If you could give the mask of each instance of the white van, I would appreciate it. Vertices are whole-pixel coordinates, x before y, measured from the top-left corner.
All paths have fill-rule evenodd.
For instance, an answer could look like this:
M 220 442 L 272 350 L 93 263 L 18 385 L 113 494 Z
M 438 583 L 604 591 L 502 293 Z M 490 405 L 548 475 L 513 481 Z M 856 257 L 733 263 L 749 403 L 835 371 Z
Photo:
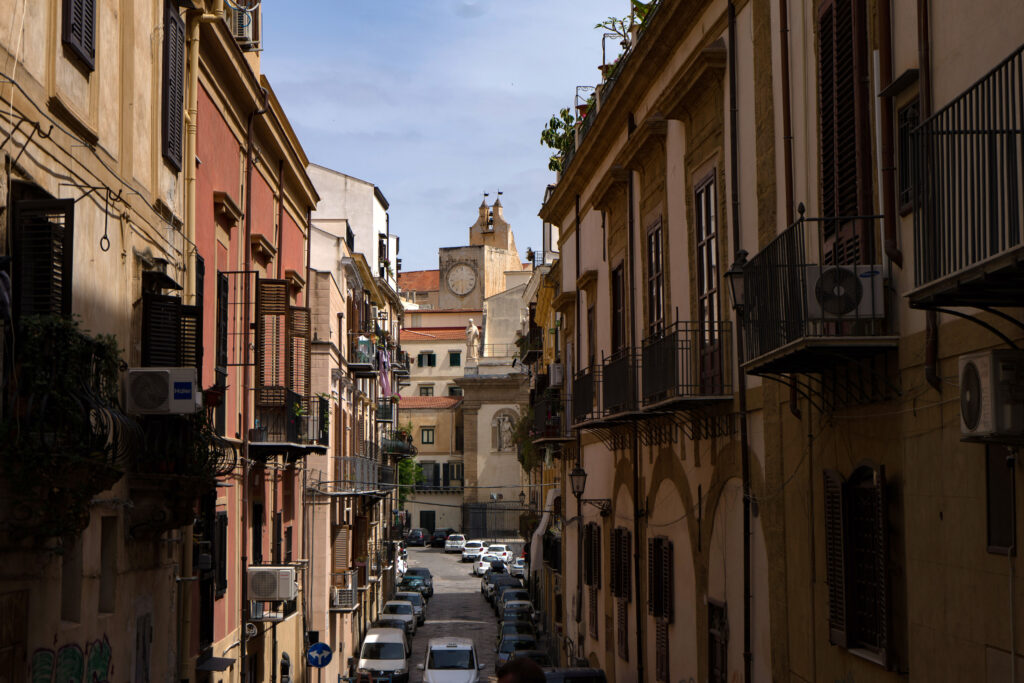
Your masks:
M 402 631 L 392 628 L 372 628 L 367 631 L 361 648 L 357 665 L 357 676 L 364 676 L 373 679 L 387 678 L 396 683 L 407 683 L 409 679 L 409 663 L 407 659 L 405 637 Z

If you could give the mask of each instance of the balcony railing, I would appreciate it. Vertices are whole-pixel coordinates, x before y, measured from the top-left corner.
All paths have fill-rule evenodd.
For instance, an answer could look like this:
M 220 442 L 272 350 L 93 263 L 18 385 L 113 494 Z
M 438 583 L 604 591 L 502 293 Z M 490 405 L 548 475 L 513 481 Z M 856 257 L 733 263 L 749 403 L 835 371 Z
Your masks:
M 376 371 L 378 363 L 376 347 L 368 333 L 349 333 L 349 353 L 347 358 L 350 372 L 358 376 L 372 376 Z
M 875 245 L 880 244 L 876 216 L 811 219 L 802 217 L 751 259 L 744 268 L 745 298 L 743 321 L 744 347 L 743 366 L 751 373 L 817 373 L 832 368 L 840 360 L 870 354 L 882 347 L 894 347 L 898 340 L 892 333 L 887 311 L 887 268 L 872 264 L 876 259 Z
M 730 323 L 726 321 L 714 321 L 706 323 L 680 321 L 669 326 L 663 333 L 644 340 L 642 350 L 642 403 L 644 407 L 660 406 L 681 401 L 701 403 L 717 400 L 731 400 L 732 339 Z
M 332 578 L 330 590 L 330 610 L 335 611 L 351 611 L 357 608 L 359 604 L 358 589 L 358 571 L 352 570 L 350 571 L 332 573 Z
M 445 484 L 439 480 L 430 480 L 422 482 L 416 483 L 414 487 L 415 491 L 421 493 L 435 493 L 458 492 L 463 490 L 464 486 L 463 480 L 450 480 L 448 484 Z
M 381 447 L 384 453 L 389 455 L 410 456 L 415 455 L 417 450 L 413 444 L 412 436 L 408 433 L 395 431 L 390 431 L 385 433 L 381 443 Z
M 518 339 L 516 343 L 518 349 L 520 361 L 524 364 L 530 364 L 539 359 L 543 352 L 543 328 L 535 325 L 531 325 L 526 335 Z
M 600 375 L 600 367 L 586 368 L 577 373 L 573 379 L 572 408 L 573 424 L 578 424 L 597 418 L 599 411 L 596 401 L 596 392 Z
M 548 389 L 533 403 L 534 418 L 533 433 L 532 437 L 534 442 L 549 440 L 567 439 L 571 437 L 567 407 L 568 399 L 562 396 L 560 391 L 556 389 Z
M 379 400 L 376 406 L 376 421 L 380 422 L 392 423 L 397 412 L 396 405 L 389 399 Z
M 1020 267 L 1024 242 L 1024 96 L 1021 75 L 1024 70 L 1024 46 L 1019 48 L 998 66 L 922 124 L 911 135 L 913 166 L 911 195 L 916 203 L 914 216 L 915 290 L 909 298 L 917 306 L 1019 305 L 1024 291 L 1024 268 Z
M 324 482 L 324 487 L 328 492 L 339 493 L 363 493 L 380 490 L 379 472 L 379 463 L 373 459 L 361 457 L 336 457 L 335 462 L 335 480 L 328 482 Z
M 637 410 L 638 406 L 637 395 L 637 381 L 639 357 L 635 348 L 629 347 L 614 352 L 611 356 L 604 359 L 602 375 L 602 399 L 601 404 L 603 415 L 607 417 Z
M 379 466 L 379 473 L 378 478 L 381 485 L 392 486 L 396 483 L 395 474 L 395 468 L 391 466 L 383 466 Z
M 286 444 L 297 453 L 300 446 L 318 446 L 316 449 L 305 448 L 306 453 L 312 450 L 324 451 L 329 441 L 330 400 L 322 396 L 302 396 L 293 391 L 283 388 L 265 387 L 259 390 L 255 413 L 254 427 L 249 430 L 249 439 L 258 453 Z

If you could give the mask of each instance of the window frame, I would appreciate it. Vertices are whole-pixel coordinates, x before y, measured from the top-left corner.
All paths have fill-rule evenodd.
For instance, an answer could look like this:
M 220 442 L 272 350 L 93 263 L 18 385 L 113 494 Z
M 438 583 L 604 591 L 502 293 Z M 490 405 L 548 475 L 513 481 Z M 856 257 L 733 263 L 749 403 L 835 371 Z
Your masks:
M 420 427 L 420 441 L 422 445 L 435 445 L 435 432 L 436 426 Z M 430 440 L 425 439 L 429 433 Z
M 80 62 L 88 73 L 95 71 L 96 21 L 96 0 L 62 0 L 62 24 L 61 39 L 63 44 Z M 80 9 L 83 19 L 90 18 L 92 22 L 88 22 L 82 28 L 82 32 L 76 32 L 73 17 L 76 11 L 76 5 Z M 87 30 L 91 26 L 91 30 Z
M 461 351 L 457 350 L 449 350 L 449 367 L 461 367 Z
M 184 146 L 183 136 L 184 130 L 185 68 L 185 25 L 174 2 L 166 0 L 163 43 L 162 92 L 162 157 L 177 173 L 183 169 Z
M 611 271 L 610 284 L 610 297 L 611 317 L 610 324 L 612 349 L 622 348 L 625 344 L 626 332 L 626 315 L 625 264 L 621 260 Z
M 1006 556 L 1016 556 L 1016 510 L 1015 465 L 1010 463 L 1009 459 L 1012 455 L 1008 447 L 999 444 L 985 444 L 986 523 L 986 544 L 988 553 Z M 993 517 L 994 508 L 1001 508 L 1007 512 L 1004 522 L 1009 520 L 1009 529 L 1002 529 L 997 534 Z M 1002 482 L 1004 486 L 994 487 L 994 476 L 1001 469 L 1005 471 L 1006 477 Z M 1009 536 L 1009 543 L 997 542 L 1003 539 L 994 539 L 994 535 Z M 994 495 L 1002 495 L 1004 499 L 998 502 L 994 500 Z
M 660 216 L 647 230 L 645 241 L 646 269 L 647 330 L 650 337 L 658 336 L 664 332 L 666 322 L 665 317 L 666 301 L 665 303 L 664 243 L 663 222 Z
M 898 108 L 896 117 L 897 163 L 897 199 L 900 216 L 909 214 L 914 209 L 914 191 L 912 183 L 912 176 L 913 152 L 911 148 L 911 132 L 920 122 L 920 102 L 917 96 Z
M 713 169 L 695 184 L 693 192 L 696 271 L 696 287 L 699 355 L 700 361 L 700 380 L 703 393 L 710 394 L 721 393 L 724 377 L 724 352 L 721 333 L 722 319 L 721 259 L 719 248 L 716 171 Z
M 434 397 L 434 388 L 433 384 L 420 384 L 417 388 L 419 397 Z

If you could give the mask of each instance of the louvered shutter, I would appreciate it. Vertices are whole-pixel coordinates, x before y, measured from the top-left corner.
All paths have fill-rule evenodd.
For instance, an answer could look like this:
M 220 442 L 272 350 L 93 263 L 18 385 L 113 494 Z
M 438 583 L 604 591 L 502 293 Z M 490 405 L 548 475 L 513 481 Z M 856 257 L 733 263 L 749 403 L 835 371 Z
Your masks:
M 288 388 L 304 398 L 309 395 L 310 370 L 310 337 L 311 329 L 310 308 L 289 307 L 288 320 Z
M 163 141 L 163 156 L 176 171 L 182 170 L 183 123 L 185 71 L 185 25 L 178 12 L 176 5 L 168 0 L 165 6 L 163 65 L 162 137 Z
M 450 464 L 446 462 L 442 464 L 442 483 L 443 487 L 448 488 L 450 485 Z
M 348 528 L 341 526 L 335 528 L 333 539 L 332 550 L 332 573 L 334 574 L 332 584 L 338 586 L 343 585 L 344 581 L 340 574 L 348 570 Z
M 883 464 L 878 469 L 874 484 L 874 489 L 876 514 L 874 518 L 876 527 L 873 536 L 876 544 L 875 583 L 877 594 L 877 620 L 876 624 L 877 646 L 888 669 L 890 665 L 889 622 L 889 585 L 888 568 L 889 556 L 888 523 L 885 468 Z
M 64 0 L 63 5 L 62 41 L 82 62 L 89 72 L 93 71 L 95 67 L 95 45 L 96 23 L 95 0 Z
M 54 315 L 71 316 L 72 310 L 74 201 L 69 200 L 25 200 L 14 202 L 12 219 L 13 233 L 13 305 L 15 318 L 31 315 Z
M 143 294 L 142 349 L 141 364 L 145 367 L 178 367 L 181 358 L 180 343 L 182 320 L 182 305 L 179 297 L 147 292 Z
M 256 304 L 256 351 L 255 355 L 256 375 L 256 404 L 261 407 L 285 406 L 285 394 L 288 300 L 288 283 L 284 280 L 261 279 L 257 281 Z
M 674 585 L 673 546 L 672 542 L 667 539 L 663 539 L 661 550 L 660 567 L 659 565 L 661 579 L 663 611 L 662 616 L 667 623 L 672 623 L 674 619 Z
M 661 617 L 661 607 L 659 597 L 659 592 L 657 583 L 659 576 L 657 569 L 658 561 L 660 554 L 660 539 L 652 539 L 648 540 L 647 583 L 647 590 L 648 613 L 656 617 Z
M 831 643 L 843 647 L 847 645 L 846 598 L 845 520 L 844 499 L 844 483 L 840 474 L 834 470 L 826 469 L 824 473 L 824 483 L 826 574 L 829 598 L 829 637 Z
M 601 586 L 601 527 L 595 523 L 591 546 L 592 550 L 593 586 L 599 590 Z
M 174 365 L 180 367 L 195 367 L 201 376 L 202 352 L 201 325 L 202 309 L 198 306 L 181 305 L 179 309 L 179 359 Z
M 619 528 L 614 528 L 612 532 L 610 547 L 610 561 L 611 575 L 610 579 L 611 583 L 610 587 L 612 594 L 617 597 L 621 596 L 620 565 L 618 557 L 619 553 Z
M 217 272 L 216 332 L 216 367 L 225 372 L 228 364 L 228 308 L 229 286 L 228 276 L 224 273 Z
M 624 529 L 620 537 L 622 544 L 619 555 L 622 566 L 622 595 L 628 601 L 632 601 L 631 561 L 632 554 L 631 531 Z
M 218 512 L 216 522 L 215 542 L 216 564 L 217 573 L 216 576 L 216 594 L 219 598 L 226 592 L 227 584 L 227 565 L 228 543 L 228 516 L 226 512 Z
M 581 557 L 577 560 L 583 563 L 583 581 L 584 585 L 592 585 L 591 570 L 591 555 L 590 551 L 591 545 L 591 524 L 586 524 L 582 529 L 582 552 Z

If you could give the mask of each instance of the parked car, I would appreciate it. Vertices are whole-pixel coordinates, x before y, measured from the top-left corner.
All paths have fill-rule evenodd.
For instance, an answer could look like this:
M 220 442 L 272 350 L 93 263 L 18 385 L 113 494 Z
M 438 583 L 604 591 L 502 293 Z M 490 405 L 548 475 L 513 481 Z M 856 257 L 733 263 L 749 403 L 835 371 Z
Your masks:
M 517 579 L 516 583 L 507 583 L 497 584 L 489 597 L 489 600 L 496 612 L 500 611 L 505 594 L 509 592 L 514 592 L 523 591 L 517 594 L 516 600 L 529 600 L 529 593 L 522 588 Z
M 406 656 L 410 657 L 412 648 L 412 639 L 405 631 L 405 621 L 390 614 L 372 621 L 371 628 L 389 628 L 396 629 L 402 633 L 406 646 Z
M 488 547 L 487 552 L 498 557 L 501 560 L 507 564 L 512 562 L 513 558 L 513 552 L 505 545 L 492 545 Z
M 444 637 L 431 639 L 428 643 L 424 663 L 417 665 L 417 669 L 423 672 L 422 683 L 478 683 L 480 679 L 479 672 L 484 667 L 479 661 L 473 641 L 469 638 Z
M 415 635 L 417 628 L 417 621 L 412 603 L 405 600 L 392 600 L 385 603 L 381 612 L 382 615 L 393 615 L 405 621 L 406 625 L 406 633 L 411 636 Z
M 414 576 L 418 576 L 423 578 L 427 587 L 427 597 L 432 597 L 434 592 L 433 587 L 432 576 L 429 569 L 421 567 L 409 567 L 406 571 L 406 578 Z
M 591 668 L 557 668 L 545 672 L 545 677 L 548 682 L 555 683 L 607 683 L 607 679 L 603 670 Z
M 421 625 L 425 623 L 426 611 L 426 598 L 418 591 L 397 591 L 394 596 L 396 600 L 406 600 L 413 604 L 414 613 L 417 619 L 417 625 Z
M 501 560 L 497 557 L 489 554 L 484 554 L 477 562 L 474 567 L 474 573 L 477 575 L 482 576 L 490 570 L 492 569 L 492 562 L 498 562 Z
M 409 665 L 406 652 L 405 637 L 401 630 L 390 628 L 371 628 L 367 633 L 360 650 L 356 672 L 358 676 L 368 676 L 374 679 L 386 678 L 397 683 L 407 683 L 409 679 Z
M 522 587 L 521 581 L 507 574 L 492 573 L 481 580 L 481 593 L 490 601 L 496 587 L 500 585 L 513 585 L 517 587 Z
M 427 583 L 421 576 L 410 576 L 406 575 L 399 583 L 395 590 L 407 592 L 417 592 L 426 599 L 429 599 Z
M 510 587 L 505 590 L 497 594 L 497 608 L 499 611 L 503 609 L 506 604 L 513 600 L 530 600 L 529 592 L 525 589 L 513 587 Z
M 509 572 L 512 576 L 516 576 L 524 579 L 526 575 L 526 562 L 524 558 L 520 557 L 515 560 L 509 568 Z
M 520 650 L 516 649 L 515 658 L 527 658 L 533 661 L 545 671 L 552 670 L 554 665 L 548 653 L 543 650 Z
M 426 545 L 426 534 L 424 529 L 412 529 L 407 537 L 406 542 L 409 547 L 416 546 L 422 547 Z
M 446 540 L 444 548 L 445 553 L 457 552 L 461 552 L 466 542 L 465 535 L 455 533 L 449 535 Z
M 444 548 L 448 537 L 450 534 L 454 533 L 454 529 L 446 528 L 448 529 L 441 529 L 435 530 L 431 536 L 430 543 L 430 547 L 439 547 Z
M 517 651 L 524 650 L 536 650 L 538 646 L 535 638 L 527 635 L 507 635 L 500 640 L 496 648 L 495 671 L 510 660 L 516 655 Z
M 464 543 L 462 550 L 462 562 L 473 561 L 477 561 L 483 552 L 483 542 L 478 540 L 469 540 Z
M 513 600 L 506 603 L 500 611 L 500 620 L 503 621 L 510 619 L 520 619 L 524 618 L 530 620 L 535 620 L 535 611 L 531 602 L 524 600 Z
M 533 622 L 525 619 L 523 620 L 508 620 L 499 624 L 496 641 L 500 641 L 503 636 L 508 635 L 531 635 L 537 638 L 537 630 Z

